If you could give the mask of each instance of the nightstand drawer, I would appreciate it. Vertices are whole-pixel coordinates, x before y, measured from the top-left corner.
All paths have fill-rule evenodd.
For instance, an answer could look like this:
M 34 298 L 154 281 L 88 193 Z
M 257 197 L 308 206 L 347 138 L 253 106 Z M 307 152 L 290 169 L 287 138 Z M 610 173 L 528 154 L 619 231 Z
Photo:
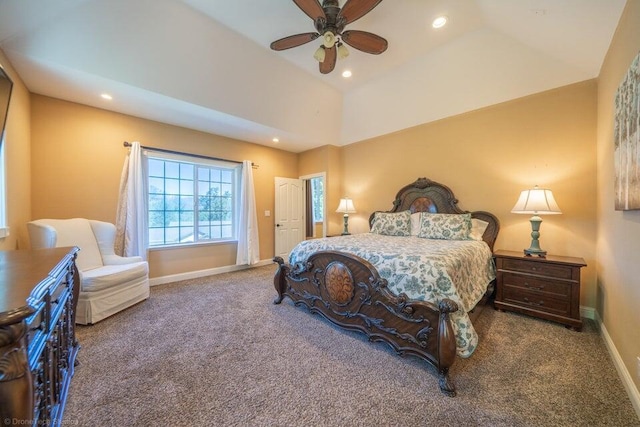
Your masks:
M 502 282 L 505 286 L 516 287 L 536 294 L 551 296 L 562 299 L 570 299 L 572 288 L 571 283 L 560 282 L 532 276 L 502 272 Z
M 570 265 L 562 265 L 530 261 L 526 260 L 510 259 L 507 258 L 502 260 L 502 264 L 501 268 L 504 270 L 509 270 L 533 274 L 552 277 L 560 279 L 572 279 L 573 269 Z
M 519 287 L 510 286 L 505 284 L 503 290 L 503 302 L 515 304 L 524 307 L 529 307 L 533 309 L 547 312 L 559 315 L 569 315 L 571 311 L 571 300 L 565 298 L 561 299 L 551 298 L 539 292 L 525 290 Z

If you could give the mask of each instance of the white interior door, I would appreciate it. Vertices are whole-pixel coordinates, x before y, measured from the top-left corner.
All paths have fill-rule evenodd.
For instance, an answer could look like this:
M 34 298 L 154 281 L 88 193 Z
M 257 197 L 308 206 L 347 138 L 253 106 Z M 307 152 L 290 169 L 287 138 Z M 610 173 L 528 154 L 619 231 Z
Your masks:
M 275 253 L 287 262 L 289 254 L 295 245 L 304 240 L 305 233 L 304 208 L 304 180 L 287 178 L 275 177 Z

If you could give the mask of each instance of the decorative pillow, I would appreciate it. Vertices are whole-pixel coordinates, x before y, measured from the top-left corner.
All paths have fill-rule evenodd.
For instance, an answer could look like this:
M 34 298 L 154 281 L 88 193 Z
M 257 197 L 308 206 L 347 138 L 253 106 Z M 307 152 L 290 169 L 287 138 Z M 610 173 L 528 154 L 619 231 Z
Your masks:
M 421 228 L 418 237 L 431 239 L 452 240 L 468 240 L 471 229 L 471 214 L 439 214 L 423 213 L 421 219 Z
M 403 211 L 401 212 L 393 213 L 375 212 L 371 232 L 377 234 L 395 236 L 410 236 L 411 216 L 410 211 Z
M 482 237 L 487 228 L 489 224 L 488 222 L 475 218 L 471 218 L 471 231 L 469 235 L 470 239 L 474 240 L 483 241 Z

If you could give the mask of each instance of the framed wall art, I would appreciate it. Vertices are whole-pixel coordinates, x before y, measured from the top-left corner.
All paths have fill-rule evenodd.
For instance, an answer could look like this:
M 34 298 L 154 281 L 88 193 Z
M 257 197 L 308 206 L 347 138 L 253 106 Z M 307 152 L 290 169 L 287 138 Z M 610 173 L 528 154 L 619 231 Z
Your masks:
M 615 98 L 614 143 L 615 189 L 615 210 L 640 210 L 640 67 L 640 52 L 634 59 L 623 80 L 617 90 Z

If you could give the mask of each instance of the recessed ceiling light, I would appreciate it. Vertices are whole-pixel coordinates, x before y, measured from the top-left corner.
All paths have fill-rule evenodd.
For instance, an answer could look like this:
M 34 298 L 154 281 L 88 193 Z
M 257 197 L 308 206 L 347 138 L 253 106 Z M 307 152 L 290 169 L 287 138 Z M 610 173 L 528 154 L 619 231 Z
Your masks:
M 342 75 L 344 78 L 348 78 L 352 76 L 352 72 L 349 70 L 344 70 L 342 74 Z
M 279 142 L 279 138 L 275 137 L 271 140 L 275 143 L 278 143 Z
M 441 28 L 447 23 L 447 17 L 445 16 L 440 16 L 436 18 L 435 18 L 432 23 L 432 27 L 436 29 Z
M 103 99 L 109 100 L 112 100 L 112 96 L 106 93 L 101 94 L 101 96 Z

